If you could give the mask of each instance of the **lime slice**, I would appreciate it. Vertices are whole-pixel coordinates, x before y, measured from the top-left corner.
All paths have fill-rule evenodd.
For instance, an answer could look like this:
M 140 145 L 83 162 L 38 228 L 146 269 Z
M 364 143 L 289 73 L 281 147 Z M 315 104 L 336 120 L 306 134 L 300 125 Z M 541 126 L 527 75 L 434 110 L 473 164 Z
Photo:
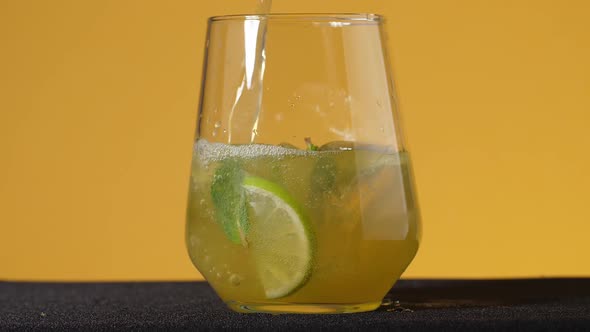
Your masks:
M 243 180 L 243 186 L 246 191 L 247 200 L 250 207 L 250 227 L 248 237 L 249 248 L 256 262 L 257 270 L 267 298 L 272 299 L 284 297 L 291 294 L 303 286 L 309 278 L 312 270 L 314 250 L 314 240 L 310 225 L 293 198 L 289 194 L 286 190 L 274 183 L 258 177 L 246 176 Z

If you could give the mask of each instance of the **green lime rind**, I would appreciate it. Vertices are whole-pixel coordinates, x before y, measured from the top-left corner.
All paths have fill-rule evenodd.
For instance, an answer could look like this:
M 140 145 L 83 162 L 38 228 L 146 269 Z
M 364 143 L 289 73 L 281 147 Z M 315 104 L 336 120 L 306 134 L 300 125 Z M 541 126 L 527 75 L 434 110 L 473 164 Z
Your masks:
M 281 186 L 274 182 L 255 176 L 247 175 L 243 177 L 242 186 L 250 186 L 259 188 L 271 193 L 275 196 L 279 198 L 296 211 L 303 222 L 305 220 L 304 215 L 301 208 L 299 204 L 291 195 L 288 191 Z
M 211 187 L 211 196 L 215 209 L 216 221 L 219 223 L 227 237 L 234 243 L 246 246 L 246 236 L 249 227 L 249 223 L 246 192 L 242 186 L 242 182 L 245 175 L 238 160 L 232 159 L 225 159 L 215 172 Z
M 284 212 L 281 220 L 280 213 L 273 218 L 272 212 L 267 218 L 260 216 L 252 221 L 252 234 L 257 234 L 263 240 L 250 242 L 250 247 L 257 263 L 257 267 L 267 298 L 274 299 L 285 297 L 291 295 L 305 285 L 311 277 L 316 247 L 315 237 L 308 219 L 303 212 L 299 204 L 284 188 L 277 184 L 261 178 L 252 176 L 244 176 L 243 185 L 249 193 L 249 199 L 260 204 L 271 199 L 275 203 L 275 208 Z M 269 279 L 264 276 L 269 274 L 273 276 Z

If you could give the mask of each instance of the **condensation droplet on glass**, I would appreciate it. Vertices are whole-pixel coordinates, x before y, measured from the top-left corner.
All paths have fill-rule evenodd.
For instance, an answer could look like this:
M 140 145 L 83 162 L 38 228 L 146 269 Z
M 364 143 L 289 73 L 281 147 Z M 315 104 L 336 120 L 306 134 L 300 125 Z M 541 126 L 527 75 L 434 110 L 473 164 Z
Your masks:
M 382 108 L 382 104 L 380 100 L 376 100 L 378 101 L 376 103 L 378 107 Z
M 216 273 L 217 278 L 220 279 L 222 278 L 222 274 L 218 272 L 219 273 Z
M 223 132 L 224 134 L 228 132 L 227 131 L 226 129 L 223 129 Z
M 241 284 L 242 278 L 242 277 L 237 274 L 232 274 L 229 278 L 230 283 L 235 286 L 239 286 Z
M 212 133 L 212 135 L 214 138 L 217 134 L 217 131 L 214 130 Z
M 302 97 L 298 95 L 297 97 L 296 95 L 296 100 L 298 100 L 298 102 L 301 98 Z
M 200 201 L 200 205 L 204 205 L 205 203 L 205 199 L 201 199 Z
M 216 121 L 214 124 L 214 128 L 219 128 L 221 127 L 221 123 L 220 121 Z
M 382 127 L 380 127 L 380 132 L 384 133 L 382 132 L 384 132 L 384 128 Z
M 207 263 L 211 260 L 210 256 L 206 255 L 203 260 L 204 260 L 205 263 Z
M 335 105 L 335 104 L 332 100 L 329 104 L 329 107 L 333 108 Z

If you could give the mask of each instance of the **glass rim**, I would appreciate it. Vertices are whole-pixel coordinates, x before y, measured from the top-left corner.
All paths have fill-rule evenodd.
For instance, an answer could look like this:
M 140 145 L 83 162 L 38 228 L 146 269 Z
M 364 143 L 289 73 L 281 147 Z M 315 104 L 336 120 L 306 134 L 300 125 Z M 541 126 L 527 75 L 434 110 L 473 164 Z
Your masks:
M 270 14 L 236 14 L 213 16 L 209 18 L 209 22 L 232 21 L 245 21 L 249 20 L 258 21 L 267 20 L 272 21 L 295 22 L 309 22 L 313 23 L 316 22 L 320 23 L 331 22 L 343 22 L 367 24 L 368 23 L 380 23 L 385 19 L 381 14 L 367 13 L 272 13 Z

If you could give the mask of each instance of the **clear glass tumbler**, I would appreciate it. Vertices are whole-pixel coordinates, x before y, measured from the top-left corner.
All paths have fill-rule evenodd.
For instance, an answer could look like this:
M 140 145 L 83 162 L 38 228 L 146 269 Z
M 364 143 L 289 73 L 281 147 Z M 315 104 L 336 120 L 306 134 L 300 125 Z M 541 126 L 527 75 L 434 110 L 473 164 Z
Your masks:
M 186 229 L 187 248 L 193 263 L 230 308 L 240 312 L 309 313 L 342 313 L 374 310 L 414 257 L 418 249 L 421 231 L 408 154 L 403 146 L 386 52 L 382 16 L 369 14 L 275 14 L 213 17 L 209 20 L 201 98 L 192 167 Z

